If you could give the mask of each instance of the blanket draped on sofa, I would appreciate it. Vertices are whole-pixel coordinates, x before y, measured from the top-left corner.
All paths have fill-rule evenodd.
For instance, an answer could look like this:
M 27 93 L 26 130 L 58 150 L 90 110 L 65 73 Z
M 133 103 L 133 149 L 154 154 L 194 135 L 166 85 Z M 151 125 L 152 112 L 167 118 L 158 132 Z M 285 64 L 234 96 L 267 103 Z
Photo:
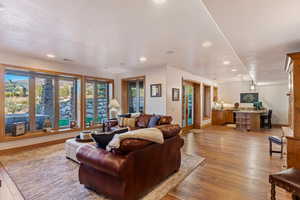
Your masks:
M 116 134 L 107 146 L 106 149 L 107 151 L 111 151 L 113 149 L 118 149 L 120 146 L 121 141 L 125 139 L 141 139 L 157 143 L 162 144 L 164 143 L 164 138 L 161 130 L 157 128 L 148 128 L 144 129 L 140 129 L 121 134 Z

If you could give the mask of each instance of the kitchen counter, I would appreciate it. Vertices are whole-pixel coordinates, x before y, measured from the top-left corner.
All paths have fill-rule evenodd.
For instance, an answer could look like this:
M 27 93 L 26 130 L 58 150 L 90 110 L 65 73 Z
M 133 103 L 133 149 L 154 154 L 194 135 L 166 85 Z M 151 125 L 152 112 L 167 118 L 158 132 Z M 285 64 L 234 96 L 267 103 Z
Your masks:
M 239 113 L 256 113 L 260 114 L 268 112 L 265 110 L 237 110 L 232 112 Z
M 264 113 L 266 113 L 266 110 L 241 110 L 233 112 L 236 113 L 236 128 L 243 131 L 259 131 L 261 127 L 261 115 Z

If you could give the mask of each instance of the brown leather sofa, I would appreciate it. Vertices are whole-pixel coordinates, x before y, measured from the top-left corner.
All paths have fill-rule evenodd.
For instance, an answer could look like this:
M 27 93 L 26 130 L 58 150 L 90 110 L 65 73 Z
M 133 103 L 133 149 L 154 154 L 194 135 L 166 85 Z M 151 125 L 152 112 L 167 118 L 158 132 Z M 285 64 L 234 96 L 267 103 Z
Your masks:
M 181 162 L 181 154 L 180 150 L 184 143 L 182 138 L 178 135 L 181 129 L 178 125 L 165 124 L 157 126 L 162 132 L 164 136 L 164 143 L 162 144 L 153 143 L 148 141 L 135 139 L 126 139 L 122 141 L 119 149 L 115 149 L 113 152 L 109 152 L 91 145 L 86 145 L 80 148 L 77 153 L 77 158 L 81 163 L 79 171 L 79 181 L 87 187 L 114 200 L 135 200 L 141 197 L 150 191 L 155 186 L 174 173 L 179 170 Z

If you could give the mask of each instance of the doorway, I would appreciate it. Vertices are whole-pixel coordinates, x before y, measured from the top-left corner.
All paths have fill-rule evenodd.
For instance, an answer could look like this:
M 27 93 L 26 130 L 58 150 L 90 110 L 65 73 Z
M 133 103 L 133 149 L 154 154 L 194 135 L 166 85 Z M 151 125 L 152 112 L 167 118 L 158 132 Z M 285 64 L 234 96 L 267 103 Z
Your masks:
M 204 89 L 203 96 L 204 94 L 203 99 L 204 108 L 203 111 L 203 119 L 210 119 L 211 117 L 211 86 L 207 85 L 203 85 L 203 91 Z
M 124 79 L 122 79 L 121 84 L 122 92 L 121 90 L 122 102 L 122 113 L 144 113 L 145 111 L 145 76 L 139 76 L 141 77 L 136 77 Z
M 194 128 L 200 128 L 200 122 L 201 124 L 200 115 L 200 108 L 201 110 L 200 101 L 200 84 L 198 83 L 193 82 L 184 80 L 182 86 L 182 126 L 184 130 L 188 130 Z

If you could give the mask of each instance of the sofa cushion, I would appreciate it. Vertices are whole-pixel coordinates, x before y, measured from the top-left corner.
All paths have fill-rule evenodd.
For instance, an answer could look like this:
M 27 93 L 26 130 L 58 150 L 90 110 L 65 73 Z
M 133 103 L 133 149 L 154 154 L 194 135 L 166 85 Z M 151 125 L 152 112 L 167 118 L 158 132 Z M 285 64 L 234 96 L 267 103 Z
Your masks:
M 162 131 L 164 139 L 165 139 L 175 136 L 179 134 L 181 130 L 181 127 L 178 125 L 172 125 L 168 124 L 170 125 L 160 125 L 155 127 L 159 129 Z
M 143 114 L 138 117 L 137 118 L 136 126 L 139 128 L 147 128 L 148 126 L 149 120 L 151 119 L 152 115 L 149 115 Z
M 152 128 L 158 125 L 159 119 L 160 121 L 160 116 L 156 115 L 155 115 L 151 117 L 148 124 L 148 128 Z
M 124 118 L 123 125 L 125 127 L 135 128 L 136 122 L 136 118 Z
M 171 116 L 161 116 L 159 121 L 158 125 L 171 124 L 172 120 L 173 120 Z

